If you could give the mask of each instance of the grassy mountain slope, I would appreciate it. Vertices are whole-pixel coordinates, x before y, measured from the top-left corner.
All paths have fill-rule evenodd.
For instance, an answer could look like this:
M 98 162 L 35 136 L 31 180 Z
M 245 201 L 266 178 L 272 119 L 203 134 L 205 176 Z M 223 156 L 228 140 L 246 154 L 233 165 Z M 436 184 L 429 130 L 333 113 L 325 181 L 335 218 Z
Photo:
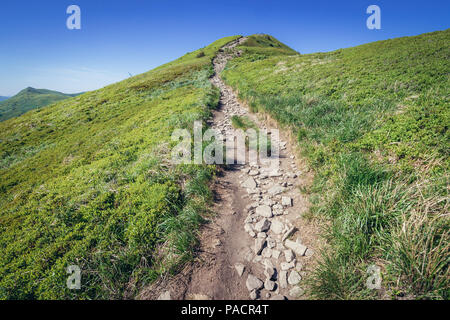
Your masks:
M 43 107 L 52 103 L 56 102 L 72 97 L 79 95 L 80 94 L 65 94 L 60 92 L 43 89 L 37 89 L 28 87 L 9 99 L 0 103 L 0 122 L 14 117 L 20 116 L 30 110 Z
M 0 96 L 0 101 L 3 101 L 9 98 L 9 97 L 4 96 Z
M 429 298 L 449 298 L 449 225 L 448 208 L 449 136 L 450 110 L 449 106 L 450 30 L 416 36 L 387 40 L 332 52 L 302 55 L 275 49 L 276 43 L 265 35 L 255 35 L 242 45 L 244 54 L 230 62 L 223 73 L 224 80 L 239 92 L 240 98 L 247 101 L 255 112 L 268 112 L 282 124 L 294 132 L 311 168 L 316 172 L 314 183 L 310 191 L 313 202 L 310 218 L 325 219 L 329 222 L 324 232 L 328 245 L 312 283 L 313 293 L 317 298 L 349 299 L 403 296 Z M 366 288 L 367 269 L 372 263 L 381 267 L 383 290 L 370 290 Z
M 134 296 L 142 284 L 149 283 L 163 273 L 175 270 L 179 264 L 189 258 L 195 243 L 195 235 L 210 196 L 207 184 L 214 171 L 213 167 L 198 165 L 173 165 L 169 162 L 171 146 L 178 143 L 170 140 L 173 129 L 191 127 L 194 120 L 203 120 L 210 116 L 210 108 L 217 105 L 220 92 L 207 81 L 213 71 L 211 62 L 218 49 L 237 37 L 230 37 L 219 40 L 208 46 L 148 72 L 98 90 L 78 96 L 0 123 L 0 249 L 0 298 L 14 299 L 95 298 L 125 298 Z M 69 290 L 66 286 L 66 267 L 73 264 L 82 269 L 82 290 Z

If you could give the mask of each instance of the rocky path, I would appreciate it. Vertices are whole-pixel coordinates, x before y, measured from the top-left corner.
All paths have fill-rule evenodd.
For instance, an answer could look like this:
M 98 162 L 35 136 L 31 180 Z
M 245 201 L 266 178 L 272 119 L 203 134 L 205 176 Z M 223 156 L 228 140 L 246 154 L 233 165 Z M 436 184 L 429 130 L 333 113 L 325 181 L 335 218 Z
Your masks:
M 314 230 L 306 226 L 301 214 L 307 210 L 308 202 L 298 189 L 307 182 L 308 174 L 300 166 L 285 136 L 281 131 L 279 141 L 271 141 L 279 144 L 279 166 L 278 170 L 268 169 L 257 163 L 248 163 L 228 166 L 222 170 L 213 187 L 215 194 L 215 205 L 213 209 L 217 215 L 203 229 L 201 234 L 199 254 L 195 262 L 183 272 L 182 276 L 188 279 L 182 284 L 178 281 L 176 285 L 168 285 L 169 289 L 164 292 L 161 298 L 170 296 L 174 299 L 297 299 L 304 297 L 303 280 L 307 273 L 307 266 L 314 257 Z M 238 100 L 235 94 L 220 78 L 220 74 L 229 60 L 240 53 L 236 46 L 246 40 L 242 38 L 223 47 L 213 62 L 215 74 L 211 79 L 212 83 L 220 89 L 221 94 L 219 108 L 215 113 L 210 125 L 226 136 L 232 134 L 233 130 L 231 119 L 233 115 L 248 116 L 262 130 L 271 131 L 267 123 L 248 111 Z

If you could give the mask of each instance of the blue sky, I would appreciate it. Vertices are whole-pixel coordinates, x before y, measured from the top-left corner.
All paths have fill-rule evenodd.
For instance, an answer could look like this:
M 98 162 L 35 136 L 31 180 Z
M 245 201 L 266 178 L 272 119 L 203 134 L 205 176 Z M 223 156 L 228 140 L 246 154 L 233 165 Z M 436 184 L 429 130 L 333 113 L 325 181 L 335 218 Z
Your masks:
M 381 1 L 377 0 L 359 1 L 246 0 L 204 1 L 132 0 L 115 1 L 91 0 L 43 0 L 37 1 L 1 0 L 0 8 L 0 95 L 12 96 L 27 86 L 51 89 L 69 93 L 97 89 L 106 85 L 149 70 L 225 36 L 240 34 L 268 33 L 300 52 L 305 53 L 333 50 L 379 40 L 447 29 L 450 21 L 450 0 L 409 1 L 399 0 Z M 381 9 L 381 30 L 370 30 L 366 28 L 366 7 L 376 3 Z M 66 26 L 66 8 L 74 3 L 81 8 L 81 30 L 68 30 Z

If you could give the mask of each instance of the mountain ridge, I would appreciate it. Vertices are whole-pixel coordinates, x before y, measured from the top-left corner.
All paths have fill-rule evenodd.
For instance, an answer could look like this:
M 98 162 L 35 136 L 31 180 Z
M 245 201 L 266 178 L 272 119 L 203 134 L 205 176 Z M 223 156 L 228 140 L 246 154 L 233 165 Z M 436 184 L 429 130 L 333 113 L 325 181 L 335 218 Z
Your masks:
M 45 89 L 38 89 L 31 87 L 27 87 L 15 95 L 0 102 L 0 121 L 4 121 L 11 118 L 19 116 L 31 110 L 44 107 L 52 103 L 76 96 L 83 93 L 68 94 L 56 91 Z
M 0 299 L 125 299 L 137 297 L 143 288 L 175 273 L 195 256 L 201 224 L 212 218 L 211 208 L 215 199 L 210 183 L 218 172 L 216 167 L 205 165 L 175 165 L 170 162 L 172 148 L 179 142 L 172 140 L 171 133 L 177 129 L 193 130 L 193 121 L 201 120 L 205 128 L 220 99 L 220 91 L 209 82 L 214 73 L 212 62 L 224 45 L 242 36 L 224 38 L 147 72 L 108 86 L 24 114 L 0 123 L 0 201 L 2 228 L 0 244 L 4 249 L 0 259 Z M 445 219 L 446 175 L 448 171 L 448 132 L 445 126 L 448 118 L 448 50 L 449 30 L 412 37 L 398 38 L 330 52 L 302 55 L 279 44 L 270 35 L 253 35 L 236 47 L 237 53 L 221 74 L 223 80 L 253 112 L 270 115 L 289 131 L 301 150 L 297 155 L 315 176 L 312 186 L 298 191 L 300 196 L 312 200 L 305 217 L 325 224 L 327 247 L 313 255 L 324 259 L 312 272 L 311 296 L 326 299 L 393 299 L 404 296 L 422 298 L 446 298 L 448 281 L 445 259 L 448 255 L 448 223 Z M 67 265 L 79 264 L 84 284 L 79 291 L 66 289 Z M 382 290 L 367 290 L 366 281 L 367 268 L 374 265 L 382 269 Z M 298 172 L 298 179 L 305 179 L 305 173 Z

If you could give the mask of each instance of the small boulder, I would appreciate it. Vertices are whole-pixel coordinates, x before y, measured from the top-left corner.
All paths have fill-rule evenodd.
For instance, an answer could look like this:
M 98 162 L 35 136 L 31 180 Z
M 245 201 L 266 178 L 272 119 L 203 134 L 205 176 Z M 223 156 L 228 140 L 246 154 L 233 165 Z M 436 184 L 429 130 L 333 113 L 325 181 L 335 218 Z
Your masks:
M 254 247 L 254 251 L 256 255 L 260 255 L 262 251 L 263 250 L 266 243 L 266 241 L 265 239 L 257 238 L 256 237 Z
M 254 225 L 254 230 L 258 232 L 263 232 L 269 230 L 271 223 L 270 221 L 264 218 Z
M 239 276 L 240 277 L 241 277 L 245 269 L 245 266 L 241 263 L 236 263 L 235 266 L 235 268 Z
M 278 220 L 274 219 L 271 224 L 271 230 L 276 234 L 280 234 L 282 233 L 284 228 L 284 224 Z
M 255 181 L 252 177 L 249 177 L 247 180 L 242 183 L 242 187 L 249 189 L 255 189 L 257 185 Z
M 248 291 L 258 290 L 262 288 L 264 284 L 262 281 L 255 276 L 251 274 L 249 274 L 247 280 L 246 279 L 246 284 Z
M 291 285 L 295 285 L 299 283 L 300 282 L 302 278 L 298 272 L 294 270 L 289 274 L 288 281 L 288 283 Z
M 285 206 L 292 206 L 292 198 L 285 196 L 283 196 L 282 199 L 282 205 Z
M 274 281 L 267 279 L 264 283 L 264 288 L 270 291 L 273 291 L 274 290 L 276 285 Z
M 284 253 L 286 261 L 287 262 L 289 263 L 290 262 L 294 259 L 294 255 L 292 251 L 293 250 L 288 249 L 283 251 L 285 252 Z
M 285 242 L 285 246 L 295 252 L 295 253 L 298 257 L 303 256 L 304 256 L 307 250 L 307 247 L 297 242 L 292 241 L 288 239 Z
M 258 206 L 256 209 L 256 214 L 262 217 L 269 218 L 273 217 L 272 210 L 269 205 L 261 205 L 263 206 Z

